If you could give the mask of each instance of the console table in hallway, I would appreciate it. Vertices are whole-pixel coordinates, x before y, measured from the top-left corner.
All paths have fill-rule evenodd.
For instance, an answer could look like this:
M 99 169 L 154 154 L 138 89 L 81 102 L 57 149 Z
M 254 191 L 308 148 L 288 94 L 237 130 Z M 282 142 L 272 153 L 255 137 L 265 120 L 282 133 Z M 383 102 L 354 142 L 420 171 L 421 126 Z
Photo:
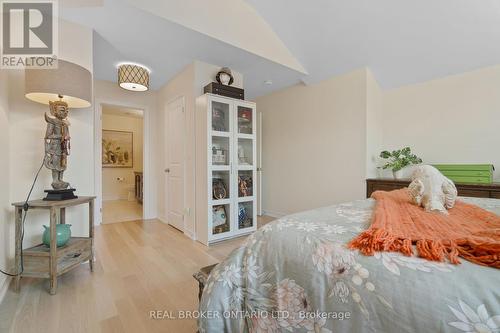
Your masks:
M 55 295 L 57 288 L 57 277 L 67 272 L 76 267 L 82 262 L 89 261 L 90 270 L 93 271 L 94 246 L 94 196 L 82 196 L 75 199 L 59 201 L 34 200 L 28 202 L 29 209 L 44 209 L 50 211 L 50 247 L 41 244 L 22 250 L 22 260 L 21 258 L 22 240 L 22 219 L 24 202 L 13 203 L 15 210 L 15 265 L 17 272 L 21 271 L 21 261 L 23 261 L 24 270 L 21 274 L 14 277 L 14 291 L 20 292 L 20 281 L 21 277 L 50 278 L 50 286 L 49 291 L 51 295 Z M 56 229 L 56 224 L 60 223 L 65 225 L 66 221 L 65 213 L 67 208 L 88 203 L 89 213 L 89 237 L 71 237 L 67 244 L 57 248 Z M 29 216 L 25 222 L 29 223 Z

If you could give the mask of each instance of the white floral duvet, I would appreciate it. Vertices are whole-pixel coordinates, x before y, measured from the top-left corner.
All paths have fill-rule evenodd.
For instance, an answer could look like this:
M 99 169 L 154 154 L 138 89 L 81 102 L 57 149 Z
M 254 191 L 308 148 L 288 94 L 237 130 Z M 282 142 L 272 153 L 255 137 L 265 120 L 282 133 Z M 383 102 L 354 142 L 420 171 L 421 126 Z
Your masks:
M 324 208 L 288 216 L 266 225 L 249 237 L 244 245 L 236 250 L 213 270 L 206 285 L 200 305 L 199 332 L 322 332 L 500 332 L 500 270 L 476 265 L 463 260 L 461 265 L 434 262 L 387 252 L 368 257 L 345 248 L 346 243 L 367 227 L 375 202 L 370 199 Z M 500 214 L 500 200 L 461 198 L 463 200 Z

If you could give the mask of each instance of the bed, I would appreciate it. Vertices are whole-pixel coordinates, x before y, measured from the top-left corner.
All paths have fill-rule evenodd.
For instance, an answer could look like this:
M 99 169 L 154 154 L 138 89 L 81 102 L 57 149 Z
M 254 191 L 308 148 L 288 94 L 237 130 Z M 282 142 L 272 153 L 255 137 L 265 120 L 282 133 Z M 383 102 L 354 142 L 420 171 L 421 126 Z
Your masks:
M 500 270 L 470 263 L 462 259 L 460 265 L 428 261 L 423 259 L 384 252 L 368 257 L 345 248 L 345 244 L 368 226 L 375 203 L 373 198 L 332 206 L 287 216 L 266 225 L 253 234 L 225 260 L 213 269 L 206 284 L 200 304 L 200 317 L 198 324 L 200 333 L 228 332 L 427 332 L 500 332 Z M 463 200 L 500 214 L 500 199 L 459 198 Z

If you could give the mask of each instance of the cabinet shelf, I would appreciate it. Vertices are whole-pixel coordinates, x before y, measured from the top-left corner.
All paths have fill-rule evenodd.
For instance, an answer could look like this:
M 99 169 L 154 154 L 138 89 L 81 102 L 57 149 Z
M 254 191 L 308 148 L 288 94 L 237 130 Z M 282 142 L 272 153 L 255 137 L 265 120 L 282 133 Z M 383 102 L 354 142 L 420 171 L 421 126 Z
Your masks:
M 237 134 L 237 137 L 243 139 L 253 139 L 256 137 L 252 134 L 244 134 L 241 133 Z
M 57 248 L 57 258 L 65 255 L 69 252 L 71 252 L 78 248 L 86 247 L 90 247 L 91 243 L 91 239 L 87 237 L 71 237 L 66 245 Z M 50 256 L 50 248 L 44 244 L 40 244 L 23 250 L 23 256 Z
M 59 276 L 70 270 L 74 267 L 91 259 L 91 251 L 92 243 L 91 238 L 83 237 L 72 237 L 65 246 L 57 248 L 56 258 L 57 264 L 57 276 Z M 50 253 L 50 248 L 40 243 L 39 245 L 23 250 L 23 257 L 24 267 L 23 276 L 41 278 L 48 278 L 50 275 L 49 267 Z
M 253 196 L 249 196 L 245 197 L 240 197 L 237 199 L 238 203 L 249 202 L 253 201 L 254 199 L 255 201 L 255 197 Z
M 224 205 L 228 205 L 231 204 L 231 199 L 222 199 L 218 200 L 212 200 L 211 203 L 212 206 Z
M 252 165 L 238 165 L 238 170 L 246 171 L 253 170 L 254 168 L 254 166 Z
M 212 130 L 211 133 L 212 136 L 219 137 L 230 137 L 231 135 L 231 133 L 229 132 L 216 131 Z
M 215 171 L 230 171 L 230 166 L 228 165 L 212 165 L 212 170 Z

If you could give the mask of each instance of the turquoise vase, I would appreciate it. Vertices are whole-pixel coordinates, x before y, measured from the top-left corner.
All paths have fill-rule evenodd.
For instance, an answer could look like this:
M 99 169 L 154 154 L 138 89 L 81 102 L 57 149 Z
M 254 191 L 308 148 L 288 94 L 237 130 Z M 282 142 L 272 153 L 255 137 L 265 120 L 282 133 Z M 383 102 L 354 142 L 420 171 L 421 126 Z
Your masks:
M 71 237 L 71 228 L 70 230 L 71 225 L 69 224 L 57 224 L 56 227 L 56 239 L 57 247 L 63 246 L 68 242 Z M 44 225 L 44 231 L 42 239 L 43 243 L 47 246 L 50 246 L 50 227 Z

